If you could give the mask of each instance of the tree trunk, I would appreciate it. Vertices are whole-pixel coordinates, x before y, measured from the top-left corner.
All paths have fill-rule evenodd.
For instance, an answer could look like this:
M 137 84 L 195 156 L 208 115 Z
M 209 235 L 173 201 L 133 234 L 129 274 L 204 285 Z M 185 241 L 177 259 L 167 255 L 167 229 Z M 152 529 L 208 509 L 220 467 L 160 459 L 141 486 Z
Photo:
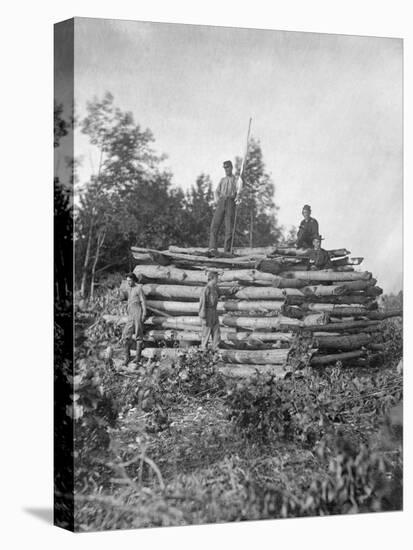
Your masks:
M 346 292 L 350 292 L 365 291 L 371 287 L 374 287 L 377 282 L 377 280 L 373 278 L 372 278 L 368 280 L 359 280 L 342 282 L 341 285 L 345 287 Z
M 199 286 L 171 285 L 153 283 L 155 284 L 145 284 L 142 286 L 144 294 L 153 298 L 160 299 L 162 298 L 167 299 L 179 299 L 199 301 L 202 292 L 205 287 Z
M 345 336 L 320 336 L 315 339 L 315 347 L 322 349 L 330 349 L 349 350 L 358 349 L 371 343 L 372 337 L 371 335 L 363 333 L 353 335 Z
M 87 246 L 83 266 L 80 293 L 83 299 L 85 296 L 86 285 L 87 279 L 87 270 L 89 263 L 91 250 L 92 236 L 95 222 L 93 210 L 92 208 L 89 232 Z M 100 153 L 100 157 L 97 178 L 97 182 L 99 182 L 100 178 L 103 161 L 103 144 L 102 142 Z
M 283 301 L 269 300 L 229 300 L 218 302 L 217 310 L 218 314 L 223 314 L 227 311 L 236 311 L 257 312 L 268 313 L 282 311 Z M 154 312 L 159 311 L 171 314 L 182 314 L 197 315 L 199 311 L 199 306 L 198 302 L 163 300 L 147 300 L 147 305 L 148 309 L 153 309 Z
M 97 236 L 96 251 L 94 259 L 92 266 L 91 275 L 90 300 L 93 300 L 94 294 L 95 278 L 96 266 L 99 260 L 101 247 L 103 246 L 105 240 L 106 234 L 106 226 L 100 230 Z
M 93 228 L 94 222 L 92 218 L 90 224 L 88 237 L 86 250 L 83 265 L 81 283 L 80 293 L 82 298 L 85 298 L 85 295 L 88 271 L 87 270 L 89 264 L 91 247 Z
M 258 312 L 268 313 L 275 312 L 279 312 L 283 309 L 284 301 L 282 300 L 228 300 L 220 303 L 225 311 L 239 311 Z
M 237 317 L 227 315 L 223 317 L 222 323 L 226 326 L 237 327 L 253 330 L 268 330 L 272 329 L 279 330 L 288 330 L 295 327 L 301 327 L 304 325 L 300 320 L 281 316 L 275 317 Z
M 275 248 L 273 247 L 233 247 L 233 255 L 238 256 L 246 256 L 250 257 L 255 256 L 260 256 L 260 257 L 269 255 L 274 252 Z M 169 246 L 168 250 L 173 253 L 195 255 L 195 256 L 206 255 L 208 254 L 209 249 L 200 247 L 200 248 L 183 247 L 173 246 Z M 218 249 L 218 253 L 223 255 L 223 257 L 227 256 L 223 249 Z
M 345 361 L 362 357 L 367 353 L 361 350 L 356 351 L 352 351 L 329 355 L 316 355 L 311 358 L 311 366 L 316 366 L 334 363 L 337 361 Z
M 346 272 L 324 271 L 287 271 L 280 273 L 281 277 L 293 278 L 305 280 L 310 282 L 313 281 L 321 281 L 332 282 L 336 281 L 340 282 L 361 280 L 366 281 L 371 278 L 371 273 L 366 271 L 362 272 Z
M 132 247 L 132 254 L 139 253 L 137 254 L 148 253 L 157 261 L 163 258 L 172 262 L 178 262 L 190 266 L 196 265 L 196 264 L 207 267 L 219 267 L 242 268 L 250 269 L 254 267 L 256 258 L 251 258 L 250 256 L 246 256 L 230 258 L 210 258 L 203 256 L 198 256 L 187 254 L 181 254 L 165 251 L 160 252 L 156 250 L 139 247 Z
M 376 351 L 386 351 L 388 347 L 388 343 L 372 343 L 368 346 L 370 350 Z
M 308 256 L 308 250 L 289 247 L 274 247 L 269 246 L 265 247 L 234 247 L 233 250 L 234 255 L 239 256 L 270 256 L 275 254 L 289 256 L 301 256 L 303 257 Z M 194 255 L 196 256 L 207 255 L 209 250 L 207 247 L 180 247 L 172 245 L 168 247 L 168 251 L 173 253 Z M 328 251 L 331 256 L 336 257 L 346 256 L 350 254 L 350 251 L 343 249 L 333 249 Z M 219 254 L 225 255 L 224 249 L 218 249 Z
M 275 287 L 244 287 L 235 293 L 234 297 L 238 299 L 257 300 L 284 300 L 286 296 L 290 296 L 305 297 L 302 291 L 298 289 L 283 289 Z
M 183 316 L 169 317 L 151 316 L 146 319 L 145 324 L 168 329 L 187 330 L 194 330 L 194 327 L 197 327 L 197 330 L 201 330 L 201 322 L 199 316 Z M 222 326 L 222 317 L 220 323 Z
M 153 265 L 157 265 L 157 264 L 150 254 L 146 253 L 139 253 L 135 252 L 134 254 L 133 252 L 133 258 L 139 263 L 137 264 Z
M 219 352 L 223 360 L 228 363 L 243 363 L 260 365 L 264 364 L 277 365 L 284 365 L 287 359 L 289 351 L 288 349 L 264 350 L 244 350 L 222 349 Z M 155 360 L 165 358 L 177 359 L 182 352 L 179 348 L 145 348 L 142 353 L 144 357 Z
M 249 244 L 250 248 L 253 248 L 253 211 L 251 208 L 250 215 L 250 235 Z
M 309 249 L 301 249 L 290 247 L 283 247 L 281 246 L 274 249 L 274 254 L 292 256 L 309 257 Z M 331 257 L 340 257 L 349 255 L 351 252 L 343 248 L 344 249 L 332 249 L 327 251 Z
M 351 321 L 335 322 L 331 322 L 325 325 L 320 330 L 320 326 L 315 325 L 311 326 L 306 326 L 305 329 L 312 331 L 318 331 L 322 330 L 324 332 L 338 332 L 350 330 L 361 329 L 366 330 L 366 327 L 378 326 L 380 321 L 372 321 L 362 320 L 360 321 Z
M 141 275 L 147 279 L 156 281 L 160 283 L 167 284 L 204 285 L 207 283 L 207 270 L 181 269 L 171 266 L 147 265 L 137 265 L 134 270 L 135 275 Z M 219 283 L 226 283 L 234 282 L 243 283 L 251 283 L 262 282 L 271 285 L 277 286 L 281 278 L 268 274 L 262 273 L 256 270 L 239 270 L 235 269 L 231 270 L 219 271 Z
M 310 285 L 306 286 L 302 289 L 302 293 L 307 296 L 337 296 L 345 294 L 346 290 L 346 286 L 343 284 L 338 284 L 336 285 Z
M 264 343 L 287 344 L 291 343 L 294 337 L 292 333 L 282 333 L 270 332 L 266 333 L 243 331 L 245 332 L 237 332 L 233 329 L 229 329 L 222 326 L 220 330 L 222 341 L 228 343 L 239 343 L 248 344 L 252 347 L 255 343 L 258 346 Z M 197 327 L 194 326 L 184 330 L 162 329 L 158 330 L 150 330 L 145 333 L 145 339 L 157 342 L 168 341 L 183 341 L 200 342 L 201 338 L 201 329 L 197 330 Z
M 346 305 L 339 304 L 317 303 L 305 303 L 305 309 L 311 312 L 326 312 L 330 313 L 335 316 L 339 317 L 346 316 L 366 316 L 369 312 L 366 307 L 362 306 L 356 306 L 354 307 Z
M 372 304 L 377 304 L 371 297 L 364 295 L 340 295 L 334 296 L 310 296 L 306 297 L 302 296 L 288 296 L 287 301 L 288 305 L 301 305 L 317 303 L 320 304 L 331 304 L 354 305 L 366 305 L 369 309 Z
M 225 363 L 218 367 L 218 371 L 225 376 L 231 378 L 245 378 L 249 379 L 258 374 L 271 376 L 278 379 L 282 379 L 287 375 L 289 371 L 285 369 L 285 367 L 281 365 L 262 365 L 244 364 L 236 365 L 229 363 Z
M 401 309 L 396 309 L 398 310 L 393 310 L 384 312 L 376 311 L 371 311 L 367 313 L 368 317 L 373 320 L 382 320 L 393 317 L 402 317 L 403 315 L 403 310 Z
M 273 287 L 240 287 L 239 285 L 228 283 L 219 283 L 219 290 L 222 299 L 232 300 L 239 299 L 248 300 L 252 299 L 259 300 L 277 300 L 284 301 L 286 296 L 292 296 L 301 297 L 304 301 L 304 297 L 300 291 L 295 289 L 288 289 L 284 290 Z M 171 299 L 187 301 L 198 301 L 204 289 L 204 286 L 198 286 L 150 283 L 152 284 L 143 284 L 143 290 L 146 296 L 157 299 Z

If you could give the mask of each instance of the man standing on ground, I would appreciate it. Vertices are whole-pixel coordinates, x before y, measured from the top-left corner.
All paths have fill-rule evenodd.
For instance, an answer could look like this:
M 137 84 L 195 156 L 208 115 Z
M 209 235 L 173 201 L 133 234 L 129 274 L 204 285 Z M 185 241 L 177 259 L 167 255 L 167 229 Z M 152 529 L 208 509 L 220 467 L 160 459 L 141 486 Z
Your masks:
M 313 248 L 313 239 L 319 237 L 319 228 L 317 220 L 311 216 L 311 207 L 306 204 L 302 208 L 303 219 L 300 224 L 297 236 L 297 240 L 296 244 L 297 248 Z
M 199 316 L 201 320 L 202 329 L 201 348 L 205 350 L 207 347 L 209 339 L 212 338 L 212 347 L 215 351 L 219 346 L 221 339 L 220 332 L 219 319 L 217 311 L 217 307 L 219 298 L 219 290 L 217 285 L 218 281 L 218 274 L 214 271 L 210 271 L 208 274 L 208 280 L 207 284 L 203 290 L 200 298 L 199 307 Z
M 233 166 L 231 161 L 227 160 L 223 164 L 226 175 L 219 183 L 215 193 L 217 203 L 211 224 L 210 230 L 209 251 L 216 256 L 217 252 L 217 244 L 218 234 L 223 221 L 225 220 L 225 228 L 224 251 L 228 253 L 231 251 L 231 246 L 232 234 L 238 189 L 237 182 L 237 177 L 232 174 Z
M 127 288 L 120 290 L 120 296 L 121 300 L 127 300 L 127 321 L 123 330 L 122 337 L 122 341 L 124 345 L 125 355 L 124 366 L 127 366 L 130 361 L 130 353 L 133 343 L 136 342 L 136 351 L 135 362 L 137 365 L 140 361 L 143 341 L 143 325 L 146 315 L 146 302 L 142 287 L 134 273 L 130 273 L 126 276 Z

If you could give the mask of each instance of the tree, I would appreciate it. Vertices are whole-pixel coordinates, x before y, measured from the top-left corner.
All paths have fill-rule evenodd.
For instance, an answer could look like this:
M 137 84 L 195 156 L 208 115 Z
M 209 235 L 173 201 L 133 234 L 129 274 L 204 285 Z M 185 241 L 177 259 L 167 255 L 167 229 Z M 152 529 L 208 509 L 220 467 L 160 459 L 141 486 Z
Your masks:
M 72 238 L 73 222 L 71 198 L 72 186 L 66 186 L 57 176 L 54 179 L 54 268 L 55 290 L 55 300 L 63 302 L 70 296 L 72 285 Z M 69 124 L 63 117 L 63 105 L 56 102 L 54 104 L 54 148 L 59 149 L 61 139 L 67 135 L 71 128 Z
M 79 202 L 76 213 L 76 261 L 80 274 L 80 292 L 84 297 L 89 289 L 89 295 L 93 296 L 96 274 L 111 268 L 130 268 L 130 245 L 162 247 L 172 240 L 180 241 L 179 225 L 181 221 L 185 194 L 179 189 L 171 189 L 171 175 L 159 167 L 165 157 L 156 154 L 152 148 L 154 139 L 150 129 L 142 130 L 130 112 L 124 112 L 115 106 L 113 96 L 107 93 L 102 100 L 95 99 L 87 104 L 87 114 L 81 123 L 82 130 L 89 138 L 92 145 L 98 148 L 100 160 L 97 172 L 79 191 Z
M 289 230 L 287 230 L 283 228 L 283 232 L 281 237 L 279 243 L 283 245 L 290 245 L 291 247 L 291 244 L 296 242 L 297 238 L 297 227 L 295 226 L 291 226 Z
M 210 225 L 213 214 L 213 209 L 214 195 L 212 189 L 212 184 L 210 176 L 202 173 L 197 179 L 195 183 L 186 195 L 184 216 L 183 223 L 183 228 L 185 228 L 184 240 L 186 245 L 191 246 L 204 246 L 208 242 Z
M 281 230 L 278 225 L 276 214 L 278 209 L 275 205 L 274 200 L 275 186 L 270 175 L 266 171 L 261 146 L 258 140 L 251 139 L 244 169 L 243 188 L 237 214 L 236 233 L 234 242 L 235 246 L 263 246 L 276 244 L 281 236 Z M 241 167 L 242 159 L 237 157 L 235 163 L 235 172 L 239 173 Z
M 398 309 L 403 309 L 403 292 L 401 289 L 397 294 L 389 293 L 391 294 L 386 294 L 382 296 L 382 305 L 383 307 L 386 311 Z

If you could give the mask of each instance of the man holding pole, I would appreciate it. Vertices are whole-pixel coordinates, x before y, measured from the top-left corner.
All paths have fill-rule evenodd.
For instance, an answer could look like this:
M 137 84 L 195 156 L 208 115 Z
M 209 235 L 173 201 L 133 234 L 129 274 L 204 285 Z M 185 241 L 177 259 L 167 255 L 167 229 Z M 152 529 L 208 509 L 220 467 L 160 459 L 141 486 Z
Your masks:
M 226 175 L 221 180 L 216 190 L 216 196 L 217 204 L 211 224 L 210 231 L 209 250 L 210 254 L 215 256 L 218 254 L 217 249 L 217 240 L 219 231 L 223 221 L 225 220 L 225 227 L 224 250 L 227 253 L 232 253 L 235 231 L 235 227 L 237 215 L 237 206 L 242 188 L 242 180 L 244 168 L 248 151 L 249 139 L 252 119 L 250 117 L 248 129 L 246 148 L 240 171 L 239 177 L 233 176 L 233 163 L 229 160 L 225 161 L 223 165 Z
M 232 231 L 237 197 L 237 178 L 232 174 L 233 166 L 231 161 L 227 160 L 222 164 L 226 175 L 219 183 L 215 193 L 217 204 L 212 221 L 210 231 L 209 250 L 212 255 L 217 255 L 217 240 L 219 231 L 224 220 L 225 220 L 225 227 L 224 250 L 227 254 L 231 252 Z

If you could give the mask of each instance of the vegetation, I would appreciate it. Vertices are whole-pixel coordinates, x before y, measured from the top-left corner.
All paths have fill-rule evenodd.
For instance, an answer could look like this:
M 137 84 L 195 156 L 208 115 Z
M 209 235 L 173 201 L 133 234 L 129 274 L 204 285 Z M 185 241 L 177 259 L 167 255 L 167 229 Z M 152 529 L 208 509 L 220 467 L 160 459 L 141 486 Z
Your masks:
M 178 186 L 172 186 L 172 175 L 163 168 L 164 155 L 157 154 L 154 149 L 155 138 L 149 129 L 143 129 L 134 120 L 133 115 L 118 108 L 112 95 L 108 93 L 101 99 L 96 98 L 87 104 L 86 115 L 83 119 L 76 119 L 76 124 L 89 139 L 92 147 L 97 148 L 100 160 L 89 180 L 85 182 L 78 182 L 76 176 L 79 159 L 71 160 L 72 183 L 76 182 L 75 229 L 75 260 L 76 286 L 83 297 L 90 297 L 93 302 L 96 286 L 109 272 L 130 270 L 132 266 L 130 247 L 134 245 L 160 249 L 169 245 L 203 246 L 207 245 L 214 200 L 211 178 L 206 174 L 199 175 L 191 188 L 186 193 Z M 245 187 L 237 225 L 237 244 L 274 244 L 283 236 L 276 217 L 277 208 L 274 203 L 274 184 L 265 169 L 261 147 L 258 141 L 252 140 L 245 175 Z M 60 140 L 67 132 L 67 123 L 62 116 L 62 105 L 55 105 L 55 146 L 59 147 Z M 240 159 L 235 159 L 235 166 L 239 171 Z
M 63 284 L 56 288 L 56 426 L 65 428 L 56 434 L 57 450 L 56 463 L 74 466 L 71 457 L 72 426 L 74 430 L 75 529 L 79 531 L 191 524 L 402 509 L 402 423 L 399 417 L 402 395 L 402 376 L 398 363 L 402 353 L 402 322 L 390 320 L 385 324 L 392 343 L 384 363 L 375 367 L 336 366 L 294 374 L 284 381 L 259 375 L 245 383 L 222 378 L 215 354 L 184 350 L 175 363 L 151 362 L 136 370 L 121 369 L 117 360 L 119 328 L 105 325 L 100 313 L 119 313 L 118 301 L 113 300 L 111 288 L 120 284 L 119 272 L 131 269 L 130 246 L 162 248 L 170 244 L 199 246 L 206 243 L 213 204 L 212 184 L 208 174 L 201 174 L 187 193 L 172 185 L 172 175 L 163 169 L 163 156 L 155 153 L 153 134 L 136 123 L 131 114 L 118 109 L 111 94 L 88 103 L 86 117 L 76 122 L 100 153 L 100 162 L 89 182 L 77 182 L 75 159 L 69 160 L 72 185 L 76 185 L 78 196 L 75 206 L 75 257 L 76 289 L 89 300 L 88 312 L 76 309 L 75 335 L 67 306 L 70 300 L 72 266 L 64 262 L 72 256 L 66 251 L 56 265 Z M 277 223 L 273 181 L 266 171 L 259 141 L 252 142 L 245 177 L 244 199 L 239 214 L 237 245 L 272 244 L 293 238 L 294 228 L 285 236 Z M 73 224 L 71 198 L 62 181 L 55 181 L 56 232 L 68 247 Z M 72 487 L 67 482 L 68 476 L 56 476 L 56 489 L 63 509 L 58 514 L 70 518 Z M 63 121 L 61 105 L 55 106 L 55 149 L 74 124 Z M 74 371 L 70 360 L 73 335 L 76 343 Z M 386 303 L 390 310 L 394 300 L 389 298 Z
M 65 411 L 73 417 L 75 425 L 75 485 L 75 529 L 80 530 L 113 529 L 320 515 L 402 509 L 402 427 L 394 412 L 402 397 L 402 377 L 397 367 L 401 352 L 401 339 L 384 367 L 355 368 L 338 365 L 282 380 L 259 376 L 247 382 L 231 382 L 221 376 L 216 367 L 216 358 L 212 352 L 202 354 L 192 349 L 182 353 L 176 364 L 153 362 L 136 371 L 119 369 L 113 362 L 112 352 L 118 335 L 99 321 L 89 328 L 77 353 L 74 380 L 74 401 Z

